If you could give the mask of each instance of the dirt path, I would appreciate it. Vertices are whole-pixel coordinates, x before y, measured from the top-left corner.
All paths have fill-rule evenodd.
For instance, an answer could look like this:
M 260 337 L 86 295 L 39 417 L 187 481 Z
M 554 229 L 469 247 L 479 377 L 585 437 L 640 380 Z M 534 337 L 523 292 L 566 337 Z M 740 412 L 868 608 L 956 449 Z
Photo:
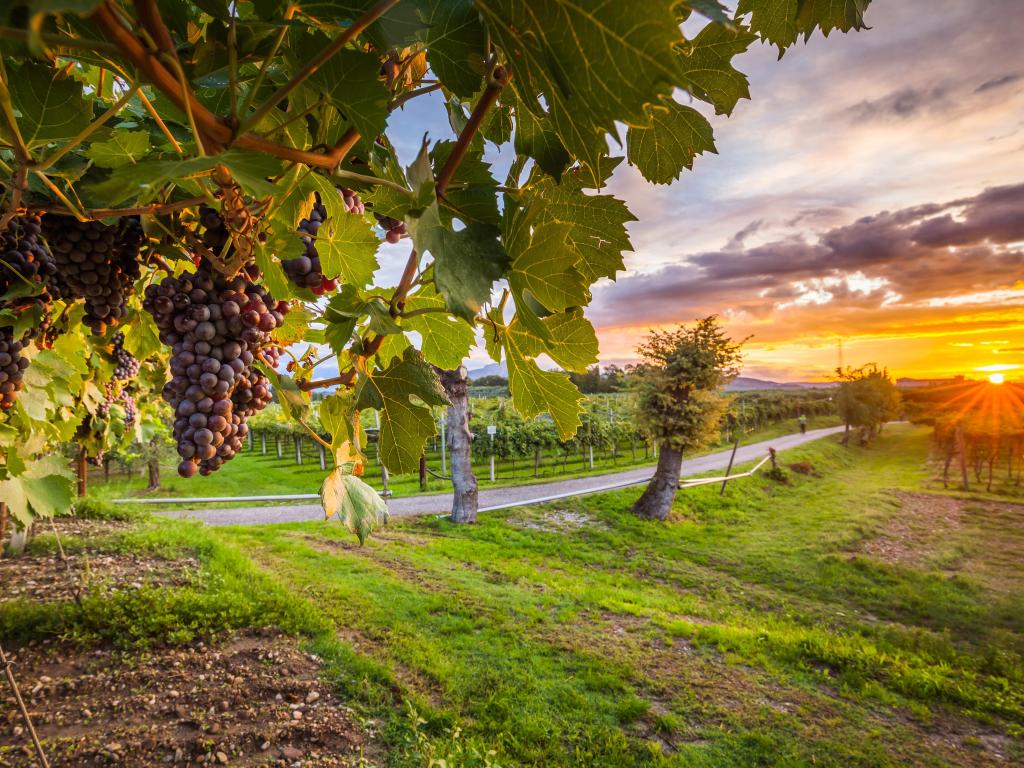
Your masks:
M 646 482 L 653 472 L 647 467 L 614 473 L 526 485 L 480 490 L 480 511 L 485 512 L 515 506 L 523 506 L 550 500 L 554 497 L 578 496 Z M 292 506 L 247 507 L 230 509 L 163 511 L 164 516 L 198 519 L 212 525 L 245 525 L 296 522 L 322 519 L 323 509 L 318 503 Z M 736 465 L 759 459 L 772 447 L 781 451 L 843 431 L 843 426 L 809 430 L 805 435 L 795 434 L 741 446 L 737 452 Z M 388 504 L 392 517 L 447 513 L 451 506 L 451 494 L 439 494 L 392 498 Z M 683 461 L 681 475 L 686 476 L 726 469 L 731 449 Z

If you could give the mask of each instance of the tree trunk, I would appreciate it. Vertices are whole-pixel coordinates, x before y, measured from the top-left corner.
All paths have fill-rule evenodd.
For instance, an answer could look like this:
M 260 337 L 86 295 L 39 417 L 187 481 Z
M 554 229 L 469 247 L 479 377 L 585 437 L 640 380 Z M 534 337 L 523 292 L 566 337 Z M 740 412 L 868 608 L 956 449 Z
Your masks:
M 649 519 L 666 520 L 669 513 L 678 488 L 681 469 L 682 453 L 664 444 L 660 449 L 656 472 L 643 494 L 631 510 L 636 514 Z
M 447 446 L 449 451 L 450 469 L 454 493 L 451 520 L 456 523 L 474 523 L 477 517 L 478 505 L 478 485 L 472 466 L 472 434 L 469 428 L 469 406 L 467 392 L 467 369 L 461 366 L 454 370 L 438 370 L 441 382 L 451 403 L 447 412 Z
M 8 511 L 7 504 L 1 501 L 0 502 L 0 557 L 3 556 L 6 545 L 6 537 L 8 521 Z
M 77 476 L 77 492 L 79 497 L 84 497 L 87 491 L 88 477 L 87 455 L 84 447 L 79 447 L 76 464 Z
M 427 468 L 425 455 L 421 455 L 419 461 L 419 487 L 421 492 L 427 492 Z
M 148 475 L 148 480 L 147 491 L 153 491 L 159 489 L 161 484 L 159 459 L 156 457 L 151 457 L 147 463 Z
M 848 447 L 849 443 L 850 435 L 850 424 L 847 422 L 845 425 L 844 435 L 842 439 L 841 443 L 844 447 Z

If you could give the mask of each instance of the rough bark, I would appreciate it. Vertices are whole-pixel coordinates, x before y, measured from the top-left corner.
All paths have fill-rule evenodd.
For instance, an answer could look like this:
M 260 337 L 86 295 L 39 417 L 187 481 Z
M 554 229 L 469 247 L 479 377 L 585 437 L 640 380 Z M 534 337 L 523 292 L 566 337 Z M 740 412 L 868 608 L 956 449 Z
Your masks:
M 468 373 L 464 366 L 454 370 L 438 370 L 440 380 L 451 403 L 447 412 L 447 439 L 450 463 L 450 469 L 454 492 L 451 520 L 456 523 L 476 523 L 478 507 L 478 487 L 471 460 L 472 433 L 469 428 L 469 407 L 467 391 Z
M 87 454 L 84 447 L 79 447 L 76 464 L 77 484 L 77 493 L 79 497 L 83 497 L 87 494 L 88 476 Z
M 152 457 L 147 461 L 148 481 L 147 490 L 151 491 L 159 489 L 161 481 L 160 476 L 160 465 L 158 457 Z
M 666 445 L 662 445 L 659 451 L 658 464 L 654 475 L 647 488 L 631 510 L 636 514 L 645 518 L 661 520 L 667 519 L 678 488 L 681 469 L 682 453 Z

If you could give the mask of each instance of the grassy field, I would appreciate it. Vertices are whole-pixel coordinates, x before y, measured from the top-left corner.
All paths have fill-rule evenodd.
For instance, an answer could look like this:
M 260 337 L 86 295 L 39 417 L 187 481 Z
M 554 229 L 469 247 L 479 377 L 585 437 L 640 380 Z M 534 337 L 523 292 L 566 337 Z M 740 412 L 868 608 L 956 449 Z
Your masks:
M 258 441 L 254 450 L 243 452 L 210 477 L 199 476 L 186 480 L 178 477 L 173 462 L 163 466 L 161 489 L 147 494 L 145 471 L 129 476 L 113 474 L 109 482 L 103 482 L 103 471 L 93 470 L 91 486 L 97 494 L 107 498 L 139 496 L 198 497 L 317 493 L 326 473 L 320 470 L 318 457 L 308 444 L 304 449 L 304 463 L 298 466 L 294 461 L 294 451 L 290 443 L 284 445 L 283 458 L 278 459 L 273 444 L 268 444 L 268 454 L 261 454 Z M 609 455 L 595 455 L 594 469 L 576 452 L 564 467 L 560 456 L 547 455 L 539 478 L 533 478 L 532 459 L 520 459 L 514 464 L 507 460 L 497 461 L 497 481 L 492 484 L 488 478 L 488 463 L 478 463 L 475 468 L 481 488 L 523 484 L 558 478 L 586 476 L 653 464 L 653 459 L 644 460 L 643 448 L 639 446 L 634 458 L 625 447 L 615 460 Z M 749 443 L 793 433 L 799 429 L 793 418 L 745 435 L 742 442 Z M 395 497 L 420 493 L 416 474 L 390 477 L 390 488 Z M 428 480 L 427 493 L 441 493 L 450 490 L 450 482 L 430 476 Z M 382 489 L 379 467 L 371 463 L 364 477 L 374 488 Z M 810 429 L 838 424 L 837 417 L 813 417 L 807 422 Z M 428 456 L 428 466 L 440 473 L 440 457 L 434 454 Z M 726 445 L 718 445 L 709 450 L 721 450 Z
M 638 521 L 627 512 L 636 489 L 549 506 L 485 515 L 477 526 L 455 526 L 438 519 L 403 520 L 359 547 L 338 525 L 318 523 L 215 530 L 165 520 L 108 540 L 104 547 L 189 553 L 203 561 L 204 577 L 194 585 L 55 610 L 22 606 L 0 610 L 0 636 L 6 641 L 59 632 L 88 641 L 144 642 L 175 628 L 177 638 L 252 622 L 277 623 L 309 637 L 310 646 L 325 662 L 325 674 L 380 735 L 393 766 L 425 766 L 442 757 L 448 766 L 882 766 L 1013 765 L 1024 759 L 1024 507 L 1003 499 L 928 494 L 927 431 L 902 425 L 889 428 L 871 449 L 843 449 L 831 438 L 784 454 L 785 463 L 809 462 L 815 474 L 790 473 L 786 484 L 759 478 L 733 484 L 722 497 L 715 486 L 683 491 L 667 524 Z

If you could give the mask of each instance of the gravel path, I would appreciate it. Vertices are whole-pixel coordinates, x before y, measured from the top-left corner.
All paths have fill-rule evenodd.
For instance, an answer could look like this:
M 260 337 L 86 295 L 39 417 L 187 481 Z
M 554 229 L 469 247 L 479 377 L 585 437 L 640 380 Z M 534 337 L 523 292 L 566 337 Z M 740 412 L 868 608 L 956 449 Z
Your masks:
M 553 496 L 577 496 L 645 482 L 651 477 L 652 468 L 647 467 L 615 473 L 519 486 L 480 490 L 480 512 L 552 500 Z M 323 509 L 318 503 L 292 506 L 272 506 L 198 510 L 180 510 L 161 512 L 164 516 L 197 519 L 212 525 L 243 525 L 297 522 L 323 519 Z M 736 466 L 762 458 L 770 446 L 781 451 L 843 431 L 843 426 L 809 430 L 806 435 L 795 434 L 742 446 L 737 451 Z M 407 516 L 427 514 L 444 514 L 450 511 L 451 497 L 448 493 L 394 498 L 388 503 L 391 516 Z M 682 476 L 688 476 L 726 469 L 731 453 L 730 449 L 683 461 Z

